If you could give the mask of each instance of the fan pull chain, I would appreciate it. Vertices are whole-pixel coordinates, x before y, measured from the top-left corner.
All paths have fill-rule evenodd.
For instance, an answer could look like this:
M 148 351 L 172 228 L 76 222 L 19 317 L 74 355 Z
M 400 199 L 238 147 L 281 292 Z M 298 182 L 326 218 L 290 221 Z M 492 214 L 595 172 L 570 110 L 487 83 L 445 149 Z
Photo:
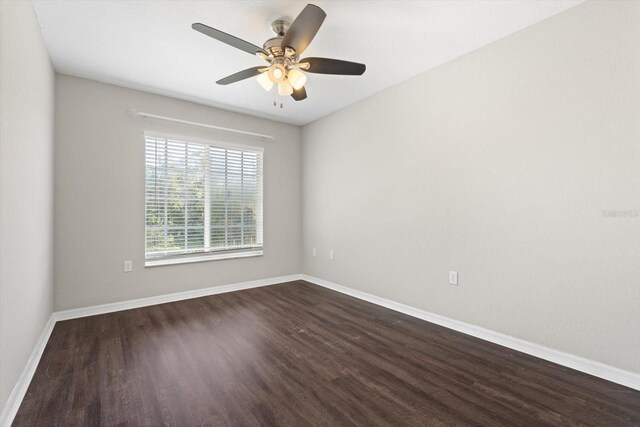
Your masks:
M 274 94 L 273 107 L 276 108 L 278 107 L 277 96 L 277 92 L 274 92 Z M 279 104 L 280 109 L 283 109 L 283 104 L 281 101 Z

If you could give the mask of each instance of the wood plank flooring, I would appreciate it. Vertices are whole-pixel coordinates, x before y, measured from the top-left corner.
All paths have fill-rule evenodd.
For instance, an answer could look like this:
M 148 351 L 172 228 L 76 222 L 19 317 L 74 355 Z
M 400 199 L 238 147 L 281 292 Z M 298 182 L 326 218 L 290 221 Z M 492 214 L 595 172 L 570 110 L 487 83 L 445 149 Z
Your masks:
M 360 426 L 499 425 L 522 426 L 549 425 L 587 425 L 610 426 L 640 425 L 640 392 L 633 390 L 304 282 L 295 282 L 72 320 L 57 322 L 13 426 L 129 425 L 134 426 L 174 425 L 250 426 L 265 425 L 304 426 Z

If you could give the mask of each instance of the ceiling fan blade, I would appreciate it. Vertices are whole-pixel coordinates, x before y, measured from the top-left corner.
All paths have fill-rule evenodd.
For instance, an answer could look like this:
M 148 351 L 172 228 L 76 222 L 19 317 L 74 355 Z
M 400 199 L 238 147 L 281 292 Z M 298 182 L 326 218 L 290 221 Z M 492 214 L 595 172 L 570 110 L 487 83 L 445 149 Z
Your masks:
M 306 99 L 307 97 L 306 89 L 303 87 L 297 90 L 294 90 L 293 94 L 291 95 L 294 100 L 296 101 L 300 101 Z
M 254 55 L 258 52 L 263 52 L 263 49 L 257 46 L 231 35 L 221 31 L 200 23 L 192 23 L 192 28 L 197 31 L 224 43 L 251 54 Z
M 264 67 L 255 67 L 246 69 L 228 76 L 222 79 L 215 82 L 220 85 L 226 85 L 240 81 L 254 76 L 259 75 Z
M 303 66 L 300 68 L 311 73 L 325 74 L 342 75 L 362 75 L 366 69 L 366 65 L 358 63 L 328 58 L 309 57 L 309 58 L 300 59 L 299 64 L 309 63 L 308 67 Z
M 326 17 L 326 13 L 319 7 L 309 3 L 296 18 L 286 32 L 281 43 L 281 48 L 284 50 L 287 46 L 296 50 L 296 55 L 300 55 L 308 46 L 318 31 L 323 22 Z

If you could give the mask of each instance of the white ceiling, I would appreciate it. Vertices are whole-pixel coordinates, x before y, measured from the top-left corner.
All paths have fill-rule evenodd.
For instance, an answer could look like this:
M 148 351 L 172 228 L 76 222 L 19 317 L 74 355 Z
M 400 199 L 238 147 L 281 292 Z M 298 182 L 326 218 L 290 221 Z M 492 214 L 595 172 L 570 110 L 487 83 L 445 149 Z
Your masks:
M 269 23 L 280 16 L 295 18 L 308 1 L 71 0 L 34 0 L 33 4 L 54 66 L 58 72 L 161 94 L 299 125 L 308 123 L 427 70 L 517 31 L 578 4 L 581 0 L 395 1 L 313 1 L 328 14 L 324 24 L 303 56 L 331 57 L 365 63 L 368 71 L 361 77 L 308 74 L 307 98 L 299 103 L 285 97 L 283 110 L 272 106 L 274 95 L 263 90 L 253 78 L 228 86 L 215 85 L 215 81 L 234 72 L 265 63 L 258 58 L 209 38 L 191 29 L 191 23 L 201 22 L 260 46 L 272 35 Z

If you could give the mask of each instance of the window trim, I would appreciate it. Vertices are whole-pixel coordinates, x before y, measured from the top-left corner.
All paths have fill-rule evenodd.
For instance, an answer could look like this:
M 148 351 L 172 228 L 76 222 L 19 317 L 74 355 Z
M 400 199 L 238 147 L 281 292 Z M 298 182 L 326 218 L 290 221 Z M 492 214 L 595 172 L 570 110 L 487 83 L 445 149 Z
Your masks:
M 244 258 L 264 256 L 264 248 L 254 248 L 249 250 L 249 249 L 218 253 L 214 252 L 208 252 L 198 255 L 193 254 L 177 256 L 171 256 L 145 260 L 145 267 L 152 267 L 183 264 L 200 262 Z
M 265 151 L 263 147 L 246 144 L 230 142 L 225 140 L 214 140 L 188 136 L 158 131 L 145 130 L 143 138 L 146 148 L 146 138 L 156 138 L 168 140 L 175 140 L 198 144 L 206 144 L 214 147 L 226 149 L 250 151 L 260 153 L 262 166 L 261 186 L 261 190 L 259 194 L 259 200 L 261 207 L 261 222 L 256 224 L 256 228 L 259 228 L 263 240 L 261 245 L 244 248 L 215 250 L 199 253 L 190 253 L 147 258 L 146 247 L 146 242 L 144 253 L 145 267 L 152 267 L 183 264 L 209 261 L 233 259 L 255 257 L 264 255 L 264 177 Z M 146 189 L 145 192 L 145 213 L 143 220 L 146 241 Z M 145 172 L 146 170 L 146 154 L 145 156 Z M 146 183 L 146 171 L 144 175 Z

